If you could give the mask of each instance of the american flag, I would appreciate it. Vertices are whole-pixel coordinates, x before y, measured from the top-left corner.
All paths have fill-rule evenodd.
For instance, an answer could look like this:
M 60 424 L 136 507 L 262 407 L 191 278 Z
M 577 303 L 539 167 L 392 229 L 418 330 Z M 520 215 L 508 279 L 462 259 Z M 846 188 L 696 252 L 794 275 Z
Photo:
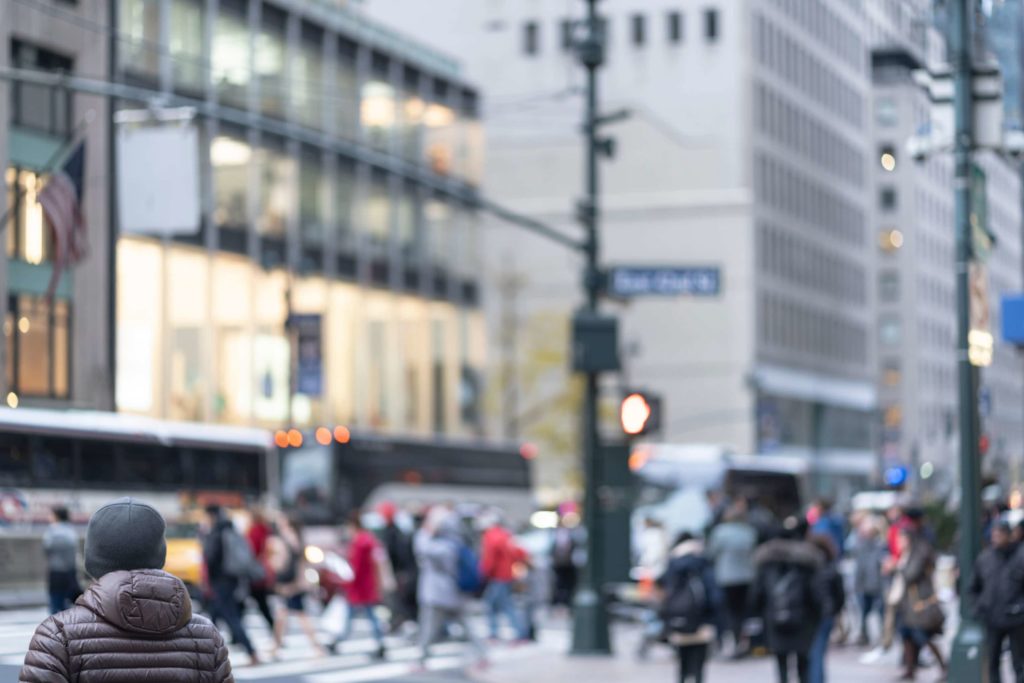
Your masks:
M 38 200 L 52 229 L 54 248 L 53 270 L 46 297 L 52 300 L 64 268 L 78 262 L 84 257 L 86 249 L 86 227 L 83 213 L 85 146 L 84 140 L 76 146 L 60 169 L 54 172 L 39 195 Z

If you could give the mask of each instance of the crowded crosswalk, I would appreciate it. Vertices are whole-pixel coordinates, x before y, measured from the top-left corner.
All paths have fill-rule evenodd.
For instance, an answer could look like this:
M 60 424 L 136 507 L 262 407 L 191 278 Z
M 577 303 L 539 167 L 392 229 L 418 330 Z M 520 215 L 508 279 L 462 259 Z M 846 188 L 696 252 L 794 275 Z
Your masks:
M 369 632 L 357 629 L 349 640 L 345 641 L 334 656 L 319 657 L 304 635 L 296 628 L 287 634 L 279 658 L 266 660 L 257 666 L 247 665 L 248 658 L 241 649 L 231 648 L 235 680 L 268 683 L 360 683 L 372 681 L 463 681 L 462 672 L 471 667 L 467 644 L 456 641 L 440 643 L 431 648 L 432 655 L 424 670 L 417 667 L 419 650 L 413 639 L 401 635 L 386 638 L 387 656 L 384 660 L 375 659 L 376 644 Z M 47 615 L 43 608 L 0 611 L 0 683 L 16 683 L 33 631 Z M 568 635 L 561 628 L 542 631 L 540 643 L 517 646 L 494 644 L 489 648 L 488 659 L 493 665 L 531 652 L 564 650 Z M 259 653 L 272 650 L 272 636 L 266 624 L 257 613 L 246 615 L 245 624 Z M 482 622 L 475 625 L 482 629 Z

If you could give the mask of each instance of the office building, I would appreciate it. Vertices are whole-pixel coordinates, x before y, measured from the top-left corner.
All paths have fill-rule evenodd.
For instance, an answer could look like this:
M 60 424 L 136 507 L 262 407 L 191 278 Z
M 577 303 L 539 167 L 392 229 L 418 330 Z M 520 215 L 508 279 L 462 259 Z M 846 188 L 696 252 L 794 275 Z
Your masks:
M 870 226 L 870 77 L 864 9 L 861 2 L 709 2 L 698 6 L 667 0 L 600 3 L 608 42 L 607 66 L 599 73 L 603 111 L 629 110 L 630 118 L 604 130 L 617 140 L 615 159 L 602 161 L 602 253 L 606 265 L 709 266 L 720 269 L 723 290 L 715 297 L 634 300 L 609 306 L 623 317 L 624 382 L 662 394 L 664 417 L 660 441 L 722 443 L 741 451 L 797 455 L 806 459 L 817 473 L 818 488 L 838 495 L 872 476 L 876 468 L 877 391 L 875 382 L 874 233 Z M 369 15 L 403 30 L 418 29 L 461 56 L 472 79 L 487 83 L 488 161 L 485 188 L 489 195 L 577 235 L 573 199 L 582 193 L 583 152 L 579 130 L 583 73 L 572 51 L 584 3 L 482 3 L 469 0 L 372 0 L 364 4 Z M 513 386 L 537 385 L 537 375 L 548 376 L 552 410 L 564 404 L 565 369 L 531 356 L 530 348 L 561 338 L 579 290 L 579 260 L 561 249 L 511 229 L 488 226 L 485 251 L 492 357 L 512 360 L 502 376 Z M 549 415 L 521 405 L 512 416 L 524 433 L 558 449 L 569 445 L 550 438 Z M 503 343 L 510 328 L 522 331 L 516 344 Z M 573 412 L 558 412 L 562 426 L 574 424 Z M 620 387 L 609 385 L 605 392 L 611 404 Z
M 476 253 L 478 220 L 473 206 L 483 158 L 478 95 L 451 59 L 353 13 L 344 3 L 294 0 L 120 0 L 115 4 L 117 37 L 112 63 L 117 112 L 192 108 L 199 135 L 200 214 L 188 229 L 160 237 L 121 230 L 116 243 L 116 406 L 119 411 L 165 418 L 263 426 L 334 424 L 410 434 L 479 434 L 485 346 Z M 107 3 L 87 0 L 77 3 L 25 2 L 16 14 L 37 25 L 42 46 L 75 46 L 52 27 L 76 25 L 94 63 L 84 64 L 82 73 L 97 79 L 109 69 L 101 62 L 110 28 Z M 94 147 L 96 190 L 86 201 L 97 212 L 97 259 L 102 259 L 107 142 L 100 137 Z M 83 389 L 95 390 L 104 372 L 98 367 L 81 371 Z M 85 348 L 103 355 L 103 336 L 89 339 Z

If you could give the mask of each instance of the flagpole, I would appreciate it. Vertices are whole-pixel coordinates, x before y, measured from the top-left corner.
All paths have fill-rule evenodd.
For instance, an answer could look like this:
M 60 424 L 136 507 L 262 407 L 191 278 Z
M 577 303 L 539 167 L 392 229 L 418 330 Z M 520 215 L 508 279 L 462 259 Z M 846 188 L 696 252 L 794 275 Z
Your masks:
M 58 164 L 77 143 L 84 137 L 84 133 L 95 118 L 95 109 L 89 109 L 70 134 L 45 163 L 39 174 L 50 174 Z M 7 228 L 7 221 L 14 207 L 13 205 L 8 207 L 0 216 L 0 235 Z M 14 206 L 21 200 L 24 191 L 15 181 L 16 190 Z

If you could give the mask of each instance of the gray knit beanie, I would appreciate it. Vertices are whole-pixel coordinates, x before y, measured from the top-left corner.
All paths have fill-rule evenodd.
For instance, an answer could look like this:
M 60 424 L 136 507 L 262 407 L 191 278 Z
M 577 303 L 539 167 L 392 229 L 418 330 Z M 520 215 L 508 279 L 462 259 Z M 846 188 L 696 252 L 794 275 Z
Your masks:
M 105 504 L 91 517 L 86 534 L 85 549 L 85 567 L 88 574 L 97 579 L 112 571 L 163 568 L 166 558 L 165 521 L 155 508 L 134 498 L 124 497 Z

